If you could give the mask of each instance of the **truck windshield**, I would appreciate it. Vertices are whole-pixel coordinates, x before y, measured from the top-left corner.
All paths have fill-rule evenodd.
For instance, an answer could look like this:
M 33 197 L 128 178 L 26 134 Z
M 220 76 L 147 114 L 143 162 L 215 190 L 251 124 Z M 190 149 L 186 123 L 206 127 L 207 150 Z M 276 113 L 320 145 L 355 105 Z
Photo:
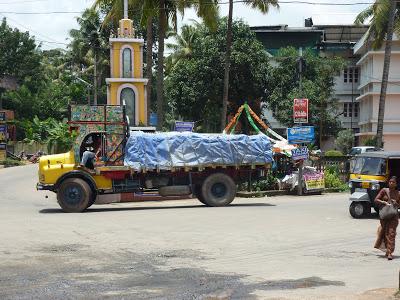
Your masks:
M 351 170 L 353 174 L 370 175 L 385 175 L 386 173 L 386 160 L 382 158 L 370 157 L 358 157 L 353 161 Z

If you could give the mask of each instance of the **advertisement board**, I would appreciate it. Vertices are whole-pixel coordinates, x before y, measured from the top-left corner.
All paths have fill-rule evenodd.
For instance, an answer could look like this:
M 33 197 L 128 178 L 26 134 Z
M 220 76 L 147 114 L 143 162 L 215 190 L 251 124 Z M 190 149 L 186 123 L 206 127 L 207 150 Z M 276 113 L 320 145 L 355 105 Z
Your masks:
M 308 148 L 306 147 L 301 147 L 299 148 L 293 149 L 291 150 L 292 154 L 292 159 L 295 160 L 304 160 L 308 159 L 309 155 Z
M 0 142 L 6 142 L 8 137 L 7 129 L 7 125 L 3 124 L 0 124 Z
M 4 111 L 0 111 L 0 122 L 5 122 L 6 120 L 6 112 Z
M 182 132 L 187 131 L 191 132 L 192 130 L 193 132 L 194 122 L 187 122 L 179 121 L 175 121 L 175 131 Z
M 294 99 L 293 106 L 293 113 L 294 123 L 308 123 L 308 104 L 309 100 L 305 98 L 301 99 Z
M 315 133 L 314 126 L 301 126 L 297 127 L 289 128 L 287 130 L 287 135 L 288 143 L 290 144 L 294 144 L 311 143 L 314 141 L 315 137 Z
M 0 143 L 0 161 L 2 161 L 6 159 L 7 145 L 6 143 Z
M 317 190 L 324 189 L 325 187 L 324 177 L 323 173 L 315 173 L 313 174 L 304 174 L 303 176 L 307 190 Z

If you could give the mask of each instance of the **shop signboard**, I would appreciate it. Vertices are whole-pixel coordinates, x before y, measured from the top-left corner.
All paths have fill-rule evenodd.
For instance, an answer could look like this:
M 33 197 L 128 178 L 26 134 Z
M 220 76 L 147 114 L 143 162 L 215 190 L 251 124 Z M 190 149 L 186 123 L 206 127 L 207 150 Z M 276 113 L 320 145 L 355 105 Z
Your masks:
M 0 123 L 3 122 L 7 121 L 6 120 L 6 112 L 4 111 L 0 111 Z
M 308 191 L 313 190 L 320 190 L 325 188 L 325 184 L 324 177 L 323 173 L 315 173 L 311 174 L 304 174 L 303 177 L 305 182 L 306 188 Z
M 7 153 L 7 144 L 5 143 L 0 143 L 0 161 L 4 161 L 6 159 Z
M 288 143 L 290 144 L 294 144 L 311 143 L 314 141 L 315 137 L 315 133 L 314 126 L 301 126 L 297 127 L 289 128 L 287 129 L 287 133 Z
M 293 106 L 293 113 L 294 123 L 298 124 L 301 123 L 308 123 L 308 106 L 309 100 L 305 98 L 301 99 L 294 99 Z
M 291 150 L 292 154 L 292 159 L 296 161 L 297 160 L 304 160 L 308 159 L 309 155 L 308 148 L 306 147 L 299 147 L 301 148 L 296 148 Z
M 195 122 L 187 122 L 179 121 L 175 121 L 175 131 L 182 132 L 186 131 L 191 132 L 193 131 L 194 123 Z
M 7 125 L 5 124 L 0 124 L 0 142 L 6 142 L 7 140 L 8 133 L 7 132 Z

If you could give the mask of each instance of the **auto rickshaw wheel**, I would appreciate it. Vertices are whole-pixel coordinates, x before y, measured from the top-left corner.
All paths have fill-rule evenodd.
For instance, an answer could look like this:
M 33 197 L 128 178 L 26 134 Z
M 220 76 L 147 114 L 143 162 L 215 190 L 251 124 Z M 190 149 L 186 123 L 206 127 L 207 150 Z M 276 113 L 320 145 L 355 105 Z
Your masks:
M 371 207 L 369 203 L 365 202 L 358 202 L 354 201 L 356 202 L 352 202 L 349 208 L 350 215 L 354 218 L 358 219 L 361 218 L 365 217 L 369 215 L 371 211 Z

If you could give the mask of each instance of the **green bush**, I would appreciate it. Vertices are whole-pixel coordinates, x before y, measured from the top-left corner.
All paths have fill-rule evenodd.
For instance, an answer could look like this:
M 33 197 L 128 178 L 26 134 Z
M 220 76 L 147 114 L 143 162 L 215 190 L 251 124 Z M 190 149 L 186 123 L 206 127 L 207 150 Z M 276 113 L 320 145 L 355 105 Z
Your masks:
M 24 163 L 20 161 L 11 159 L 6 158 L 8 159 L 1 161 L 0 160 L 0 165 L 4 165 L 6 167 L 10 167 L 24 165 Z
M 271 175 L 267 175 L 267 176 L 263 178 L 256 181 L 252 182 L 251 190 L 254 191 L 259 191 L 274 190 L 276 185 L 277 179 L 277 178 Z M 239 190 L 247 190 L 248 185 L 247 182 L 244 182 L 239 185 Z
M 369 139 L 365 140 L 364 145 L 367 146 L 375 146 L 376 148 L 377 144 L 377 139 L 375 135 L 374 137 L 368 138 Z
M 324 172 L 325 183 L 325 187 L 328 188 L 336 188 L 341 190 L 339 191 L 344 191 L 348 190 L 348 185 L 341 180 L 339 176 L 338 166 L 327 166 Z
M 325 156 L 332 157 L 338 157 L 343 156 L 343 153 L 341 151 L 335 150 L 330 150 L 325 152 Z

